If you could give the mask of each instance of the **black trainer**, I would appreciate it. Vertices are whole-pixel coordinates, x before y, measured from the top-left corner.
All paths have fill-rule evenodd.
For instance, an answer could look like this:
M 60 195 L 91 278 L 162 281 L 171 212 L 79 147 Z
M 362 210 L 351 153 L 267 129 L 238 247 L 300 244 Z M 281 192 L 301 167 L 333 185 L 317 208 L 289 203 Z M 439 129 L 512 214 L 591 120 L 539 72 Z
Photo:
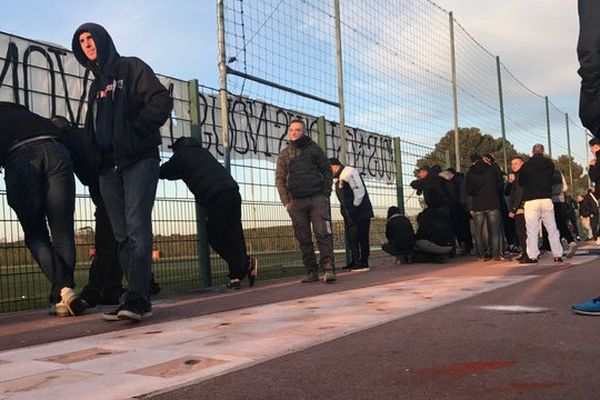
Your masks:
M 538 260 L 536 259 L 532 259 L 527 256 L 524 256 L 522 260 L 518 262 L 520 263 L 518 264 L 537 264 L 538 262 Z
M 313 270 L 311 271 L 309 271 L 307 275 L 303 278 L 301 282 L 304 283 L 309 283 L 319 281 L 319 277 L 317 272 Z
M 125 320 L 140 321 L 145 318 L 151 317 L 153 314 L 151 310 L 145 310 L 140 307 L 133 305 L 128 305 L 124 304 L 110 312 L 103 313 L 102 318 L 106 321 L 114 321 Z
M 235 279 L 230 279 L 229 282 L 226 283 L 226 287 L 229 289 L 232 289 L 237 290 L 241 289 L 241 283 L 240 279 L 234 278 Z

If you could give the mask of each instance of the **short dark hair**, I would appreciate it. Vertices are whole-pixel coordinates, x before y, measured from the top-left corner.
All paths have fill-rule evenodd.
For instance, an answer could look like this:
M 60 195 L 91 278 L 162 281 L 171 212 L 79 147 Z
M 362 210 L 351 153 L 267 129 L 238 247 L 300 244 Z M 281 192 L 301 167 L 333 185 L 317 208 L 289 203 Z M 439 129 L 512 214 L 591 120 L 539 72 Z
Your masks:
M 593 138 L 588 142 L 590 147 L 594 146 L 595 145 L 600 145 L 600 138 L 595 137 Z
M 291 124 L 295 123 L 299 123 L 302 124 L 305 129 L 306 129 L 306 123 L 301 119 L 294 119 L 289 122 L 288 127 L 292 125 Z
M 524 162 L 524 160 L 522 156 L 514 156 L 516 157 L 512 157 L 511 161 L 517 159 L 523 162 Z
M 533 154 L 544 154 L 545 150 L 544 146 L 540 143 L 538 143 L 533 146 L 532 151 Z
M 338 158 L 333 157 L 328 159 L 329 164 L 333 166 L 334 165 L 342 165 Z

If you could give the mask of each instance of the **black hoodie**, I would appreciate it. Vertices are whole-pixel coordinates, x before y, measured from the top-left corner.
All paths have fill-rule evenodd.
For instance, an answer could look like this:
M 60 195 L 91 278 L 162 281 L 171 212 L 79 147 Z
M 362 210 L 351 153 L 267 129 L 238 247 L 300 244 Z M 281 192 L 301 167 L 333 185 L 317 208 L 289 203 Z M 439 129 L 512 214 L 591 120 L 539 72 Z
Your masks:
M 6 158 L 11 147 L 17 143 L 23 140 L 45 135 L 58 136 L 58 129 L 50 120 L 43 117 L 32 112 L 24 106 L 8 102 L 0 102 L 0 165 L 3 165 Z
M 579 0 L 578 5 L 579 10 L 580 30 L 577 50 L 580 66 L 578 72 L 582 79 L 581 84 L 579 114 L 581 120 L 584 126 L 589 129 L 594 136 L 600 137 L 600 26 L 598 22 L 600 19 L 600 1 L 596 0 Z
M 535 154 L 523 164 L 519 172 L 519 185 L 524 188 L 523 195 L 523 201 L 539 199 L 551 199 L 552 195 L 552 186 L 555 181 L 554 176 L 555 167 L 552 161 L 541 154 Z
M 169 116 L 172 109 L 172 100 L 167 90 L 159 81 L 151 68 L 140 59 L 133 57 L 121 57 L 117 51 L 109 34 L 102 26 L 92 23 L 82 24 L 75 32 L 72 41 L 72 50 L 79 63 L 93 72 L 95 79 L 91 84 L 88 100 L 88 112 L 86 118 L 86 128 L 92 136 L 92 143 L 102 155 L 101 168 L 114 166 L 121 168 L 145 158 L 159 158 L 158 146 L 161 142 L 160 129 Z M 97 52 L 97 59 L 94 63 L 86 57 L 79 42 L 79 35 L 84 32 L 89 32 L 94 40 Z
M 180 138 L 175 141 L 173 145 L 173 154 L 169 161 L 160 166 L 160 178 L 163 179 L 173 180 L 182 179 L 194 195 L 198 203 L 207 209 L 211 204 L 211 200 L 215 195 L 225 191 L 238 190 L 238 185 L 230 174 L 209 151 L 203 148 L 201 144 L 196 138 Z
M 466 190 L 468 195 L 472 196 L 472 211 L 480 211 L 500 209 L 501 205 L 500 193 L 503 186 L 503 178 L 499 169 L 495 165 L 490 165 L 483 160 L 479 160 L 472 166 L 466 176 Z

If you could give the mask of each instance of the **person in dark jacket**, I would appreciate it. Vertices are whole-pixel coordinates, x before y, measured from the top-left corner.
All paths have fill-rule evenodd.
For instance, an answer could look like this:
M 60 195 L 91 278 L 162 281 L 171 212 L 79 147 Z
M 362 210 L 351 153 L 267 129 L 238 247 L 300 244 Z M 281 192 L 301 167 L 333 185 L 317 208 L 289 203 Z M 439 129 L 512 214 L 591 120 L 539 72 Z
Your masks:
M 521 255 L 515 260 L 520 261 L 527 257 L 526 248 L 526 228 L 524 214 L 523 187 L 519 183 L 519 174 L 524 162 L 523 157 L 517 156 L 511 160 L 511 169 L 512 173 L 509 176 L 509 182 L 506 190 L 510 197 L 508 206 L 509 210 L 509 218 L 514 218 L 516 235 L 521 251 Z
M 295 236 L 299 243 L 304 265 L 308 275 L 301 281 L 306 282 L 314 282 L 319 280 L 318 267 L 312 239 L 311 223 L 315 234 L 320 254 L 320 264 L 325 273 L 323 279 L 326 283 L 334 282 L 336 278 L 334 260 L 330 205 L 329 199 L 331 194 L 333 181 L 331 168 L 323 151 L 306 133 L 305 123 L 301 120 L 292 120 L 288 127 L 288 137 L 290 142 L 279 154 L 276 166 L 276 184 L 281 202 L 291 217 Z
M 447 181 L 446 182 L 450 196 L 450 219 L 451 225 L 456 235 L 460 248 L 461 254 L 469 254 L 473 247 L 473 240 L 470 228 L 470 218 L 467 206 L 467 199 L 465 175 L 456 171 L 454 168 L 449 168 L 438 175 Z
M 382 250 L 391 255 L 396 257 L 401 263 L 411 264 L 414 260 L 416 239 L 413 227 L 410 221 L 406 216 L 402 215 L 399 208 L 395 206 L 390 206 L 387 212 L 387 219 L 385 231 L 387 242 L 382 245 Z
M 100 153 L 100 189 L 113 230 L 119 244 L 119 257 L 128 282 L 128 289 L 123 304 L 112 312 L 103 314 L 104 319 L 111 321 L 122 319 L 138 321 L 152 315 L 152 310 L 149 291 L 151 275 L 152 230 L 151 215 L 157 188 L 159 171 L 159 146 L 161 142 L 160 128 L 168 118 L 172 109 L 172 100 L 167 89 L 162 85 L 150 67 L 141 60 L 134 57 L 120 57 L 109 34 L 102 26 L 92 23 L 86 23 L 77 28 L 73 36 L 72 49 L 79 63 L 93 72 L 95 78 L 89 90 L 86 126 L 92 145 Z
M 423 195 L 425 203 L 428 208 L 434 208 L 444 215 L 449 222 L 450 220 L 450 195 L 445 181 L 428 166 L 423 166 L 417 170 L 419 179 L 413 181 L 410 185 L 412 188 L 416 190 L 418 195 Z
M 358 171 L 354 168 L 342 165 L 340 161 L 336 158 L 330 158 L 329 163 L 332 169 L 333 179 L 336 194 L 340 204 L 340 209 L 344 220 L 345 230 L 348 240 L 351 253 L 351 260 L 345 268 L 354 271 L 364 271 L 369 270 L 370 240 L 369 239 L 370 221 L 374 216 L 372 205 L 363 179 Z
M 471 214 L 475 224 L 475 228 L 474 237 L 477 244 L 477 248 L 480 260 L 487 260 L 487 248 L 493 259 L 497 261 L 503 261 L 504 259 L 501 254 L 502 240 L 500 224 L 501 223 L 499 189 L 503 184 L 502 176 L 498 169 L 490 164 L 487 158 L 481 158 L 473 164 L 466 176 L 466 182 L 467 194 L 472 197 Z M 484 240 L 484 230 L 486 226 L 489 233 L 487 244 Z
M 118 305 L 120 297 L 123 291 L 122 281 L 123 273 L 118 257 L 118 243 L 115 239 L 99 188 L 98 157 L 89 143 L 89 138 L 84 129 L 74 127 L 65 117 L 55 116 L 51 120 L 57 126 L 59 136 L 70 152 L 73 163 L 74 173 L 83 185 L 88 187 L 91 199 L 96 208 L 94 213 L 95 219 L 94 243 L 95 253 L 90 266 L 88 282 L 79 295 L 91 307 L 98 305 Z
M 44 274 L 51 283 L 51 292 L 49 299 L 51 306 L 51 313 L 61 317 L 82 314 L 86 306 L 75 292 L 74 270 L 76 259 L 74 225 L 75 190 L 72 159 L 66 146 L 60 141 L 58 130 L 51 121 L 32 112 L 23 106 L 0 101 L 0 166 L 4 167 L 8 205 L 14 210 L 24 233 L 25 243 Z
M 528 258 L 521 261 L 521 263 L 536 263 L 539 255 L 538 240 L 541 221 L 548 232 L 548 237 L 555 262 L 562 262 L 563 251 L 559 233 L 554 216 L 554 207 L 552 201 L 552 187 L 554 180 L 555 167 L 551 159 L 544 157 L 544 146 L 540 144 L 535 144 L 532 151 L 532 157 L 523 164 L 520 171 L 519 184 L 523 189 L 524 211 L 527 234 L 527 252 Z
M 580 205 L 580 216 L 582 219 L 586 218 L 588 222 L 590 230 L 592 235 L 588 240 L 590 239 L 597 242 L 598 240 L 598 231 L 600 219 L 599 200 L 595 192 L 595 188 L 590 188 L 584 197 Z M 585 221 L 581 222 L 585 225 Z
M 171 180 L 182 179 L 194 195 L 197 203 L 206 210 L 207 222 L 207 234 L 209 243 L 213 249 L 218 254 L 227 262 L 229 270 L 229 288 L 241 289 L 241 280 L 248 276 L 250 287 L 254 285 L 258 267 L 257 260 L 248 256 L 241 219 L 241 209 L 242 201 L 237 183 L 230 174 L 209 151 L 203 148 L 201 143 L 195 138 L 182 138 L 176 140 L 172 146 L 173 154 L 171 158 L 160 167 L 160 178 Z

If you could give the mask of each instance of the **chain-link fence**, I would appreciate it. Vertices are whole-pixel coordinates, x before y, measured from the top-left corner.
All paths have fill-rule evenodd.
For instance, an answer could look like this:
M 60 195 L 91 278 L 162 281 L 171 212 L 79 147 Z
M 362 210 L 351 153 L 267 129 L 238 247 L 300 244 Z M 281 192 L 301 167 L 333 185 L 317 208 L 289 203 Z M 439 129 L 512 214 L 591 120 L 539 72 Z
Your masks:
M 425 164 L 468 169 L 470 151 L 495 152 L 502 167 L 509 156 L 529 152 L 533 143 L 543 143 L 555 159 L 566 156 L 565 175 L 578 191 L 588 183 L 582 178 L 587 162 L 587 132 L 545 97 L 530 90 L 490 51 L 484 47 L 449 13 L 430 0 L 327 0 L 219 0 L 221 88 L 216 89 L 168 77 L 160 77 L 175 99 L 173 115 L 163 129 L 162 159 L 169 159 L 172 139 L 182 136 L 195 136 L 228 167 L 239 184 L 243 202 L 242 215 L 249 252 L 261 261 L 261 279 L 299 274 L 303 269 L 289 218 L 281 204 L 274 184 L 276 155 L 287 144 L 286 127 L 291 119 L 305 120 L 312 138 L 324 148 L 328 156 L 344 157 L 347 164 L 358 168 L 365 180 L 375 210 L 370 239 L 375 250 L 383 241 L 386 210 L 391 205 L 400 205 L 410 217 L 422 210 L 422 199 L 409 187 L 416 166 Z M 18 102 L 43 115 L 62 115 L 81 125 L 86 111 L 86 94 L 91 75 L 77 64 L 68 49 L 3 34 L 0 38 L 0 100 Z M 180 292 L 223 283 L 227 273 L 226 264 L 207 250 L 202 215 L 183 182 L 160 181 L 153 216 L 155 239 L 154 273 L 165 292 Z M 4 183 L 0 184 L 0 312 L 43 306 L 49 289 L 46 281 L 26 250 L 18 221 L 6 203 Z M 86 282 L 90 251 L 93 247 L 94 207 L 84 186 L 77 184 L 76 218 L 78 261 L 76 276 L 79 287 Z M 344 264 L 344 233 L 338 202 L 332 195 L 335 245 L 338 264 Z M 227 105 L 225 119 L 221 113 L 222 103 Z

